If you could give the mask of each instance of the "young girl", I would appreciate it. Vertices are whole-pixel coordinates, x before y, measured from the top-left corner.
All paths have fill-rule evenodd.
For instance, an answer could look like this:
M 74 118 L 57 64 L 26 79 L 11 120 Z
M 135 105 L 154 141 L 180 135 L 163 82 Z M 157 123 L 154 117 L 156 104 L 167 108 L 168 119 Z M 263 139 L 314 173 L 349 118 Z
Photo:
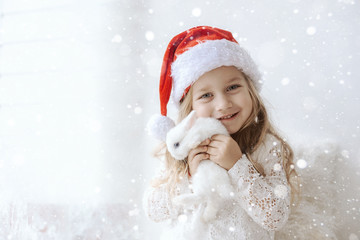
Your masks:
M 149 218 L 156 222 L 168 221 L 173 239 L 190 239 L 182 234 L 186 231 L 192 230 L 194 234 L 201 229 L 191 229 L 193 213 L 197 210 L 198 206 L 194 206 L 190 209 L 185 209 L 173 203 L 172 199 L 182 194 L 191 193 L 191 178 L 195 174 L 200 161 L 209 159 L 227 170 L 235 190 L 233 198 L 225 200 L 215 219 L 207 224 L 205 231 L 201 233 L 201 239 L 274 239 L 274 232 L 282 227 L 288 219 L 292 197 L 297 190 L 292 180 L 296 174 L 292 165 L 293 153 L 287 142 L 281 138 L 271 125 L 264 105 L 259 94 L 262 83 L 260 73 L 250 56 L 236 41 L 230 32 L 213 27 L 199 26 L 188 30 L 174 37 L 169 44 L 164 57 L 160 82 L 160 92 L 161 116 L 153 119 L 151 128 L 154 134 L 164 141 L 168 130 L 173 126 L 172 120 L 167 117 L 167 104 L 171 95 L 174 103 L 179 109 L 178 122 L 185 118 L 194 109 L 199 117 L 212 117 L 221 121 L 231 136 L 215 135 L 190 151 L 186 161 L 177 161 L 171 157 L 164 143 L 158 154 L 165 159 L 165 168 L 144 197 L 144 209 Z

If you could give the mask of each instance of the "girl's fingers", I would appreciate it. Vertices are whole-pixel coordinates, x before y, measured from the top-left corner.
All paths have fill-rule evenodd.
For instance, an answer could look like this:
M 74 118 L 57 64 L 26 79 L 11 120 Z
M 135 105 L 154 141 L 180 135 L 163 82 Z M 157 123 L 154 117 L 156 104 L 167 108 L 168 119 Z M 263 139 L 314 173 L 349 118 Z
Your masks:
M 219 148 L 221 145 L 222 143 L 223 145 L 223 141 L 217 140 L 219 139 L 214 139 L 213 141 L 212 139 L 208 146 L 210 148 Z
M 211 138 L 211 142 L 216 141 L 224 141 L 229 137 L 221 134 L 215 134 L 217 135 L 213 135 Z
M 206 152 L 211 155 L 216 155 L 217 150 L 216 149 L 215 147 L 211 147 L 209 144 L 208 150 Z
M 217 146 L 218 142 L 214 141 L 210 141 L 212 142 L 208 145 L 209 147 L 210 148 L 215 148 Z
M 204 146 L 208 145 L 211 141 L 210 139 L 207 139 L 205 140 L 198 145 L 200 146 Z
M 209 159 L 210 155 L 209 157 L 209 154 L 205 153 L 201 153 L 199 154 L 198 154 L 195 156 L 193 161 L 196 161 L 198 163 L 203 160 L 205 160 Z
M 209 154 L 205 153 L 200 153 L 196 155 L 195 155 L 193 159 L 189 162 L 190 174 L 193 175 L 195 174 L 199 164 L 202 160 L 206 160 L 211 158 L 210 157 Z
M 197 155 L 200 153 L 206 153 L 208 149 L 208 147 L 207 146 L 203 146 L 199 145 L 199 146 L 195 148 L 190 151 L 189 156 L 190 161 Z

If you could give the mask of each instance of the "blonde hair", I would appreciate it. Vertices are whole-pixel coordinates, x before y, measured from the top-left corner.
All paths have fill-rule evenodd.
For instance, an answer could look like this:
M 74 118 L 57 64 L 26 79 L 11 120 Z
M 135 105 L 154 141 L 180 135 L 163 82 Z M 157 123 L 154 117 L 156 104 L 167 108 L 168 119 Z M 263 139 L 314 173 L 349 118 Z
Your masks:
M 248 87 L 251 99 L 253 104 L 252 111 L 250 115 L 238 132 L 231 135 L 231 136 L 238 144 L 242 151 L 252 163 L 257 171 L 263 176 L 265 176 L 265 172 L 261 165 L 252 159 L 251 154 L 256 151 L 259 146 L 263 143 L 267 134 L 271 134 L 272 135 L 281 142 L 281 155 L 283 166 L 282 166 L 285 171 L 287 180 L 291 187 L 291 200 L 293 203 L 299 192 L 299 179 L 293 165 L 293 152 L 290 146 L 274 129 L 270 121 L 264 104 L 252 81 L 244 74 Z M 176 188 L 176 183 L 182 178 L 187 176 L 189 170 L 189 166 L 186 159 L 182 161 L 175 160 L 168 151 L 165 143 L 162 143 L 157 150 L 156 156 L 160 157 L 164 157 L 165 163 L 165 173 L 163 177 L 155 180 L 153 186 L 158 186 L 164 183 L 168 183 L 169 192 L 173 195 Z M 178 122 L 182 121 L 192 110 L 192 87 L 190 87 L 189 91 L 180 103 Z

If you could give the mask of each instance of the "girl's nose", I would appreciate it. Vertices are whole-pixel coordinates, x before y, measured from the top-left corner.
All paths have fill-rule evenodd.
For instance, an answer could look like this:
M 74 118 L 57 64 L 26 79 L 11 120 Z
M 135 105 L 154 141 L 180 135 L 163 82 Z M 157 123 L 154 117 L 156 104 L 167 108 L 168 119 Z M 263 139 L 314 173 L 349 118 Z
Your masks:
M 225 110 L 231 107 L 232 107 L 232 103 L 230 99 L 225 95 L 220 95 L 222 96 L 218 96 L 218 98 L 216 102 L 216 107 L 218 111 Z

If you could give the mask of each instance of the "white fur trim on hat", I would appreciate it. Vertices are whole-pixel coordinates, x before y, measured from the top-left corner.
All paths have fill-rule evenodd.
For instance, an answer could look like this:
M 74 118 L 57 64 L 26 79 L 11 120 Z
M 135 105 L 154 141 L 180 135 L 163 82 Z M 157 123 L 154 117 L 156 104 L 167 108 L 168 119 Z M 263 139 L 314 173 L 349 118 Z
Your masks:
M 261 75 L 256 64 L 246 50 L 242 48 L 239 44 L 225 39 L 219 40 L 209 40 L 198 44 L 183 53 L 172 63 L 171 70 L 171 74 L 173 81 L 172 98 L 175 104 L 178 104 L 181 99 L 186 88 L 191 85 L 200 77 L 207 72 L 222 66 L 234 66 L 245 73 L 253 82 L 256 88 L 259 92 L 261 89 Z

